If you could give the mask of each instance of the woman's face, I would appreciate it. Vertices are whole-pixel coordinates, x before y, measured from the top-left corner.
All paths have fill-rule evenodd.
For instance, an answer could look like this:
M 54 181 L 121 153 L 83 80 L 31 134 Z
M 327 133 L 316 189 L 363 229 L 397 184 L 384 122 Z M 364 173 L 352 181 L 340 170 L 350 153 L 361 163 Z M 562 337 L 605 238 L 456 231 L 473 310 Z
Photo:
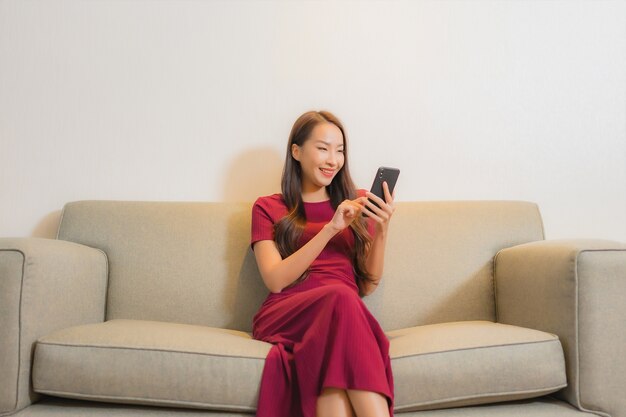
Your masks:
M 292 144 L 292 154 L 295 159 L 299 161 L 302 169 L 303 182 L 302 187 L 303 191 L 312 191 L 312 189 L 324 187 L 330 185 L 333 179 L 344 164 L 344 144 L 342 132 L 337 126 L 331 123 L 319 123 L 313 129 L 310 136 L 302 146 Z

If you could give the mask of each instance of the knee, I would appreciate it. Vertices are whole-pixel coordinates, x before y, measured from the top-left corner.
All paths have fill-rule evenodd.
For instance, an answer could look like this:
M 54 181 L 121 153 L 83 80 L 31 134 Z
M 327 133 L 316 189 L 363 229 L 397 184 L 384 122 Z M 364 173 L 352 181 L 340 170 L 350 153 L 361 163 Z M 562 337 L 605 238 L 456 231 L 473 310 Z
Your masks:
M 358 293 L 345 285 L 338 284 L 336 285 L 326 285 L 315 290 L 317 293 L 317 297 L 316 301 L 324 311 L 329 313 L 344 312 L 352 312 L 360 310 L 362 307 L 358 304 L 363 302 L 358 295 Z M 340 313 L 339 315 L 343 317 L 345 315 Z
M 346 286 L 340 285 L 334 293 L 335 297 L 342 303 L 347 304 L 345 303 L 358 304 L 362 302 L 357 292 L 350 288 Z
M 339 315 L 343 317 L 345 313 L 350 315 L 350 317 L 355 317 L 351 314 L 357 312 L 362 309 L 361 305 L 362 301 L 356 292 L 349 288 L 343 285 L 338 285 L 329 292 L 326 297 L 329 308 L 340 313 Z
M 327 287 L 329 291 L 329 293 L 338 297 L 354 297 L 359 298 L 357 292 L 353 289 L 345 285 L 337 284 L 339 285 L 328 285 Z

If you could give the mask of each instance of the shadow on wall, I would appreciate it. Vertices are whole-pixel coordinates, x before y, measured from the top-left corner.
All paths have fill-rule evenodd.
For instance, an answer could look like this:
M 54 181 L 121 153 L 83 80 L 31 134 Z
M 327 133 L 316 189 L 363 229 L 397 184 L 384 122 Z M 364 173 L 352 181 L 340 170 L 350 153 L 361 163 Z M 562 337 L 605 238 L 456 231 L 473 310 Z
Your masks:
M 284 160 L 282 155 L 274 148 L 264 147 L 245 151 L 232 160 L 225 177 L 222 193 L 222 201 L 231 202 L 254 202 L 258 197 L 280 192 L 280 182 Z M 60 220 L 62 210 L 56 210 L 46 215 L 35 227 L 31 233 L 31 237 L 48 238 L 55 239 Z
M 36 225 L 31 234 L 31 237 L 35 237 L 55 239 L 60 221 L 61 214 L 61 210 L 57 210 L 48 214 Z
M 247 150 L 232 160 L 229 166 L 225 177 L 222 200 L 228 202 L 239 201 L 254 202 L 258 197 L 281 192 L 280 183 L 284 161 L 284 156 L 275 149 L 267 147 L 253 149 Z

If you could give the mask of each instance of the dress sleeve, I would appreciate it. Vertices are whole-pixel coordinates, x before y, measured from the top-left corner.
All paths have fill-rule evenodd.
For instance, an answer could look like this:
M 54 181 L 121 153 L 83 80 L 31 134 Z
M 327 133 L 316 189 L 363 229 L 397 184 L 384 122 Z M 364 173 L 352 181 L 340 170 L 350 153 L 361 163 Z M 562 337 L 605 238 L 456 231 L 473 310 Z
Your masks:
M 265 198 L 261 197 L 257 199 L 252 208 L 251 229 L 251 237 L 250 246 L 252 249 L 254 243 L 261 240 L 274 240 L 274 234 L 273 229 L 274 223 L 270 215 L 269 206 Z

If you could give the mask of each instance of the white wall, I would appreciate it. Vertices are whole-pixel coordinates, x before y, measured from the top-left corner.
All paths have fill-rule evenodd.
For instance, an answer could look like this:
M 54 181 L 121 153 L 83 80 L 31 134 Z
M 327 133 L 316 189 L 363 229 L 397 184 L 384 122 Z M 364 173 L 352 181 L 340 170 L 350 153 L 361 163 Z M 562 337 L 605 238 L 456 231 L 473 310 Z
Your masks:
M 535 201 L 541 206 L 547 238 L 588 237 L 626 241 L 626 1 L 349 1 L 291 2 L 271 1 L 61 1 L 0 1 L 0 236 L 54 236 L 64 202 L 91 199 L 220 201 L 248 200 L 277 191 L 289 129 L 297 117 L 308 109 L 331 109 L 345 123 L 351 147 L 351 169 L 358 186 L 368 188 L 378 165 L 398 166 L 402 171 L 396 194 L 397 201 L 506 199 Z

